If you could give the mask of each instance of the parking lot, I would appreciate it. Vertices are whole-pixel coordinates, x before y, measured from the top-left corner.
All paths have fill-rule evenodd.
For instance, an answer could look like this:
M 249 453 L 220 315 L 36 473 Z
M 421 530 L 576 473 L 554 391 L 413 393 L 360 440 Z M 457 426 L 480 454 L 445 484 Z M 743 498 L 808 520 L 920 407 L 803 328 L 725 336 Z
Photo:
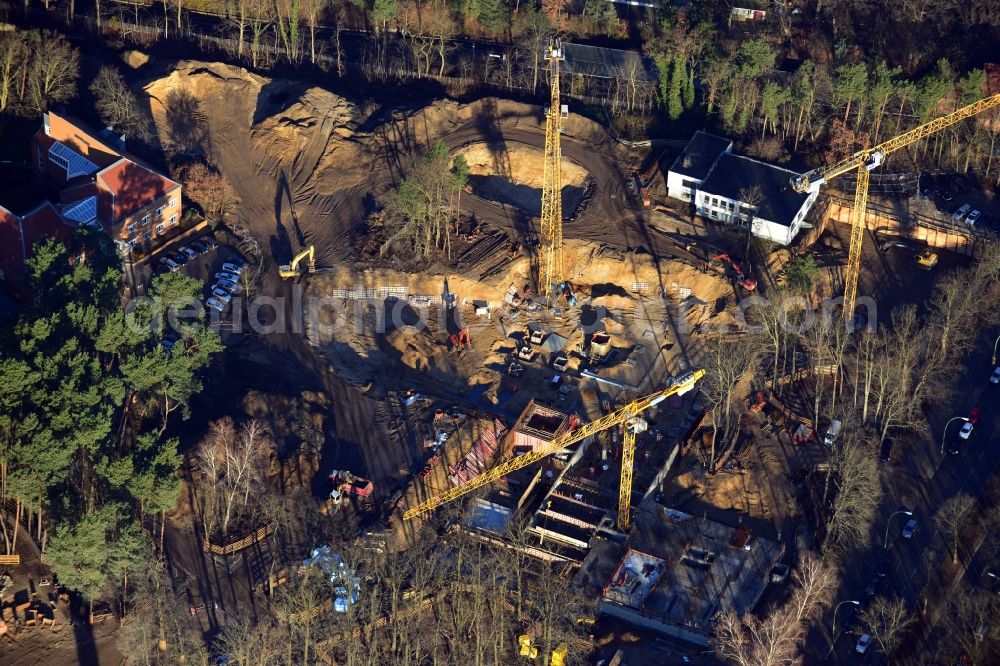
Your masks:
M 137 293 L 144 294 L 154 275 L 171 271 L 179 272 L 204 283 L 202 298 L 209 307 L 215 307 L 223 316 L 228 312 L 230 298 L 241 291 L 237 274 L 247 262 L 235 249 L 216 240 L 213 233 L 207 230 L 204 234 L 187 237 L 167 244 L 153 253 L 145 263 L 132 265 L 131 277 Z
M 968 174 L 962 175 L 924 172 L 920 174 L 918 201 L 914 201 L 914 207 L 920 212 L 930 216 L 963 224 L 977 228 L 989 228 L 1000 231 L 1000 212 L 997 208 L 994 197 L 989 193 L 980 188 L 974 176 Z M 956 218 L 960 211 L 961 215 Z

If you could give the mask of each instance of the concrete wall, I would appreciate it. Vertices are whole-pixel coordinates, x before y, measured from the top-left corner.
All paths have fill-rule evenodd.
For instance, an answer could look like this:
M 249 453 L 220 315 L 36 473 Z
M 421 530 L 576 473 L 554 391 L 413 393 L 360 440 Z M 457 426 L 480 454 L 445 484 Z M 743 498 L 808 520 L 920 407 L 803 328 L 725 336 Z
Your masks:
M 869 209 L 866 219 L 866 225 L 869 230 L 880 235 L 898 236 L 926 243 L 929 247 L 949 250 L 969 256 L 975 256 L 977 243 L 974 232 L 960 229 L 948 229 L 943 224 L 939 226 L 917 220 L 908 224 L 897 218 L 884 215 Z M 831 201 L 827 211 L 827 220 L 849 225 L 852 207 L 836 201 Z
M 647 615 L 639 611 L 612 603 L 602 599 L 599 606 L 599 613 L 610 615 L 633 625 L 651 630 L 660 634 L 676 638 L 695 645 L 705 646 L 709 645 L 709 635 L 694 628 L 690 628 L 666 622 L 655 616 Z

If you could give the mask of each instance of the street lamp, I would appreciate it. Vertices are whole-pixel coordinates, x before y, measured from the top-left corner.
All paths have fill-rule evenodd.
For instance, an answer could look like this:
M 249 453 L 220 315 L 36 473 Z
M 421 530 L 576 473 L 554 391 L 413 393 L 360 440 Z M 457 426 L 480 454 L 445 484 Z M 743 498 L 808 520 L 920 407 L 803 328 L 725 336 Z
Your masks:
M 887 524 L 885 537 L 884 544 L 884 549 L 888 549 L 888 536 L 891 525 L 892 518 L 896 515 L 903 514 L 913 517 L 911 516 L 913 515 L 912 511 L 906 510 L 900 510 L 890 515 Z
M 992 365 L 996 365 L 997 359 L 997 353 L 998 343 L 1000 343 L 1000 336 L 998 336 L 995 341 L 993 354 L 992 359 Z
M 960 420 L 968 422 L 969 418 L 958 416 L 950 418 L 946 424 L 943 431 L 941 445 L 940 450 L 940 454 L 944 454 L 945 437 L 946 435 L 947 429 L 951 422 L 956 420 Z
M 833 621 L 831 635 L 831 641 L 830 650 L 827 656 L 833 651 L 835 641 L 837 637 L 836 632 L 836 620 L 839 609 L 843 604 L 850 603 L 860 607 L 861 602 L 856 600 L 846 600 L 839 603 L 835 608 L 833 616 Z

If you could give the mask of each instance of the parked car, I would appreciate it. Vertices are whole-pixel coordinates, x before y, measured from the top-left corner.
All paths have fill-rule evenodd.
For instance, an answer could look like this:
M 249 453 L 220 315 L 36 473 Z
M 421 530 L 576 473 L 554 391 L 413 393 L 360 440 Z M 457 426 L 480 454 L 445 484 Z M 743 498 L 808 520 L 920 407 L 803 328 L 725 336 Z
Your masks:
M 949 455 L 958 456 L 961 452 L 961 440 L 957 439 L 951 439 L 948 443 L 947 450 Z
M 871 636 L 866 633 L 861 635 L 855 647 L 856 653 L 862 655 L 866 654 L 870 646 L 871 642 Z
M 215 273 L 215 278 L 219 280 L 225 280 L 233 282 L 237 282 L 239 275 L 234 273 L 225 271 Z
M 917 521 L 915 518 L 911 518 L 906 524 L 903 529 L 901 534 L 903 537 L 908 539 L 912 537 L 917 527 Z
M 981 213 L 979 210 L 973 210 L 966 216 L 965 220 L 967 225 L 971 227 L 975 226 L 976 222 L 980 219 Z
M 952 180 L 955 186 L 960 192 L 964 193 L 969 191 L 972 189 L 970 185 L 966 179 L 961 176 L 954 176 Z
M 188 246 L 198 254 L 204 254 L 208 252 L 209 248 L 204 244 L 200 241 L 194 241 Z
M 981 417 L 981 409 L 977 406 L 971 408 L 969 414 L 968 419 L 970 424 L 974 426 L 977 425 Z
M 964 440 L 968 440 L 971 436 L 973 432 L 974 428 L 973 423 L 969 422 L 965 422 L 959 432 L 959 437 Z
M 168 257 L 159 260 L 159 265 L 170 271 L 175 271 L 181 267 L 174 261 Z
M 996 366 L 990 378 L 990 383 L 996 385 L 1000 384 L 1000 366 Z
M 885 578 L 890 573 L 891 569 L 892 561 L 891 556 L 886 555 L 880 562 L 876 573 L 878 577 Z
M 238 275 L 242 272 L 243 265 L 231 262 L 225 262 L 222 267 L 223 271 L 229 272 Z
M 190 259 L 194 259 L 199 255 L 192 248 L 184 246 L 186 247 L 180 247 L 179 252 L 182 253 Z
M 214 237 L 210 236 L 205 236 L 201 238 L 200 237 L 199 242 L 203 243 L 209 250 L 213 250 L 219 248 L 219 244 Z
M 971 210 L 971 204 L 962 204 L 952 215 L 952 219 L 957 222 L 962 220 L 965 215 Z
M 217 298 L 224 303 L 229 303 L 232 297 L 231 293 L 219 287 L 214 287 L 212 291 L 213 296 Z
M 212 288 L 219 288 L 230 294 L 238 294 L 242 289 L 238 282 L 223 279 L 219 279 Z
M 179 252 L 171 256 L 171 257 L 177 264 L 181 266 L 185 266 L 189 262 L 189 258 L 184 254 Z
M 226 304 L 216 298 L 212 297 L 207 299 L 206 305 L 219 311 L 220 312 L 224 311 L 226 307 Z

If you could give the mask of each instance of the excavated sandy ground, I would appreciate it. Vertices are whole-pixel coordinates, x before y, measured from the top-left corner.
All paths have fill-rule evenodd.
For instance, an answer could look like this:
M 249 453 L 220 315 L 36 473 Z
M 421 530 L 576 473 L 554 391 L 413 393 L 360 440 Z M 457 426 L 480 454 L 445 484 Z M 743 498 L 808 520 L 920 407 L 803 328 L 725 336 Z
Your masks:
M 543 183 L 543 175 L 541 167 L 543 160 L 543 152 L 532 147 L 518 144 L 499 146 L 486 143 L 476 143 L 457 151 L 467 160 L 472 175 L 487 176 L 498 175 L 515 184 L 540 189 Z M 563 186 L 583 187 L 587 180 L 587 172 L 584 168 L 563 157 L 561 161 L 561 176 Z
M 508 287 L 512 285 L 519 291 L 532 282 L 530 260 L 522 257 L 511 262 L 502 274 L 484 282 L 456 274 L 412 274 L 389 269 L 336 267 L 310 279 L 309 294 L 331 304 L 320 313 L 320 323 L 329 330 L 315 333 L 312 340 L 345 380 L 372 388 L 377 395 L 402 379 L 387 372 L 387 366 L 412 370 L 438 386 L 461 390 L 472 387 L 493 402 L 505 372 L 505 357 L 526 333 L 529 322 L 537 322 L 567 338 L 566 352 L 583 351 L 586 332 L 596 327 L 612 335 L 612 346 L 626 352 L 637 343 L 647 347 L 645 358 L 639 357 L 635 373 L 642 373 L 644 364 L 652 365 L 659 350 L 675 336 L 664 323 L 668 316 L 665 299 L 659 297 L 660 273 L 648 254 L 610 256 L 594 243 L 566 241 L 565 264 L 580 306 L 566 311 L 561 319 L 545 321 L 541 314 L 521 312 L 516 316 L 506 316 L 503 325 L 495 317 Z M 692 289 L 684 310 L 687 329 L 691 333 L 700 326 L 732 323 L 731 313 L 714 305 L 731 297 L 732 287 L 724 280 L 677 262 L 661 262 L 664 294 L 675 299 L 681 288 Z M 403 287 L 410 296 L 426 297 L 435 305 L 411 307 L 403 301 L 389 303 L 331 298 L 335 290 L 380 290 L 386 287 Z M 456 297 L 458 319 L 470 328 L 473 348 L 459 355 L 449 350 L 448 337 L 453 331 L 440 304 L 445 285 Z M 473 301 L 486 301 L 492 314 L 489 319 L 474 314 Z M 651 288 L 643 297 L 632 291 L 635 283 L 647 283 Z M 407 387 L 419 379 L 408 376 Z M 664 359 L 670 368 L 671 354 Z
M 319 263 L 328 265 L 348 257 L 352 233 L 365 220 L 371 196 L 379 197 L 401 177 L 410 161 L 435 140 L 443 140 L 454 150 L 509 132 L 528 132 L 532 138 L 544 137 L 544 124 L 539 107 L 489 98 L 463 105 L 449 100 L 437 101 L 421 109 L 385 116 L 370 104 L 353 102 L 323 89 L 292 81 L 270 79 L 227 64 L 182 61 L 167 75 L 145 85 L 159 141 L 167 155 L 205 156 L 225 174 L 240 194 L 242 204 L 236 215 L 260 238 L 266 252 L 280 264 L 308 243 L 316 245 Z M 564 136 L 598 142 L 608 139 L 603 127 L 573 114 L 564 121 Z M 506 152 L 526 187 L 535 187 L 541 176 L 531 176 L 528 149 L 511 142 Z M 582 181 L 586 172 L 569 162 L 567 186 Z M 474 156 L 479 148 L 468 148 Z

